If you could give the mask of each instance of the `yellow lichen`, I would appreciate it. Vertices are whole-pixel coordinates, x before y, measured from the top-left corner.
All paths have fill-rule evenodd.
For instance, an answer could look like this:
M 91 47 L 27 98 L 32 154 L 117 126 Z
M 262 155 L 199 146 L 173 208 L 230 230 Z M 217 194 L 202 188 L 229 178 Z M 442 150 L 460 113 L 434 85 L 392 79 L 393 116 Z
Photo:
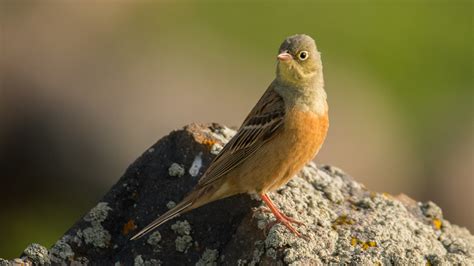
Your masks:
M 354 246 L 356 246 L 358 243 L 358 239 L 354 237 L 352 237 L 351 241 L 351 245 Z
M 369 246 L 367 243 L 363 243 L 362 245 L 362 249 L 365 250 L 366 250 L 370 247 Z
M 377 247 L 377 243 L 374 241 L 365 241 L 365 242 L 360 240 L 355 237 L 352 237 L 351 240 L 351 245 L 354 246 L 360 245 L 361 247 L 364 251 L 367 250 L 372 247 Z
M 374 241 L 369 241 L 365 242 L 361 242 L 362 246 L 362 249 L 365 250 L 366 250 L 372 247 L 377 247 L 377 243 Z
M 440 230 L 442 225 L 442 221 L 440 219 L 436 218 L 432 220 L 432 223 L 434 227 L 436 230 Z
M 346 215 L 341 215 L 333 222 L 333 226 L 338 225 L 350 225 L 354 224 L 354 220 L 350 218 Z
M 369 247 L 377 247 L 377 243 L 374 241 L 368 241 L 367 243 Z

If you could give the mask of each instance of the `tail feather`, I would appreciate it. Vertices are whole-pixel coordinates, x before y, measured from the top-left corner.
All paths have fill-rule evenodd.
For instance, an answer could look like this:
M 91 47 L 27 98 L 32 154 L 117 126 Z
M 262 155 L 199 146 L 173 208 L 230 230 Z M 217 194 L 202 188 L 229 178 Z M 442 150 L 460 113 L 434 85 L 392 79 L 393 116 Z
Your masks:
M 189 199 L 181 202 L 175 207 L 162 215 L 144 228 L 132 237 L 130 240 L 135 240 L 140 238 L 146 234 L 153 230 L 162 224 L 189 210 L 190 210 L 190 208 L 193 204 L 193 200 Z

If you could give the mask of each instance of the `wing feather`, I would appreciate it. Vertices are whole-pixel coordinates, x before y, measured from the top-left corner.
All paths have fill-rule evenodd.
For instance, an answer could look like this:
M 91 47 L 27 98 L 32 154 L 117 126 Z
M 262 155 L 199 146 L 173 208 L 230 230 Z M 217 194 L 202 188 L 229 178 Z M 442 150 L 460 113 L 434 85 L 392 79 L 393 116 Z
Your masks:
M 260 100 L 247 117 L 234 137 L 229 142 L 212 162 L 210 166 L 200 180 L 199 185 L 203 186 L 214 182 L 247 160 L 259 148 L 274 136 L 275 136 L 282 127 L 285 115 L 285 107 L 283 99 L 278 93 L 274 91 L 272 83 Z

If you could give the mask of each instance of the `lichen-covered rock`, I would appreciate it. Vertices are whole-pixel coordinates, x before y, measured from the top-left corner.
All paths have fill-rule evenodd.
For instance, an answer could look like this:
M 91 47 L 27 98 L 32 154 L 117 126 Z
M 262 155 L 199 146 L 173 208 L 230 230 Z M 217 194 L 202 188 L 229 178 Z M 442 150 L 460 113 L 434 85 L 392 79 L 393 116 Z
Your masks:
M 160 235 L 159 231 L 154 231 L 156 232 L 151 233 L 148 237 L 147 243 L 153 246 L 158 246 L 158 245 L 161 240 L 161 233 Z
M 110 242 L 111 236 L 108 230 L 104 229 L 101 223 L 106 220 L 108 213 L 111 209 L 106 202 L 99 202 L 84 218 L 84 220 L 90 223 L 91 226 L 86 228 L 82 230 L 82 236 L 84 240 L 85 244 L 89 244 L 95 247 L 100 248 L 104 248 L 108 246 Z
M 272 195 L 283 211 L 298 220 L 306 222 L 306 226 L 299 228 L 306 238 L 297 238 L 281 225 L 274 226 L 266 238 L 263 252 L 271 259 L 280 258 L 284 263 L 301 265 L 309 263 L 340 264 L 352 264 L 373 265 L 377 264 L 390 265 L 425 265 L 440 262 L 454 264 L 460 259 L 452 254 L 464 255 L 464 263 L 474 263 L 472 253 L 474 249 L 474 241 L 467 231 L 462 231 L 466 239 L 450 240 L 454 235 L 461 236 L 458 226 L 439 229 L 419 214 L 427 215 L 431 218 L 440 216 L 438 210 L 432 215 L 421 209 L 416 212 L 392 196 L 367 191 L 354 181 L 344 175 L 331 175 L 326 166 L 319 170 L 314 163 L 309 163 L 304 170 L 287 185 Z M 270 214 L 262 213 L 256 217 L 268 223 L 274 219 Z M 338 194 L 339 200 L 335 201 L 333 195 L 326 193 L 329 186 Z M 432 209 L 440 209 L 434 203 L 429 203 Z M 441 240 L 446 239 L 444 244 Z
M 175 177 L 182 177 L 185 173 L 185 169 L 180 164 L 174 163 L 169 167 L 168 171 L 169 175 Z
M 138 230 L 175 205 L 191 190 L 216 154 L 235 133 L 232 129 L 214 124 L 205 126 L 190 125 L 165 137 L 142 154 L 96 206 L 73 226 L 49 251 L 36 244 L 29 246 L 17 263 L 32 262 L 37 264 L 94 265 L 311 265 L 337 264 L 386 265 L 474 265 L 474 238 L 467 229 L 453 225 L 443 218 L 441 209 L 433 202 L 419 203 L 404 195 L 394 196 L 369 191 L 338 168 L 327 166 L 316 167 L 315 163 L 310 163 L 288 184 L 269 196 L 287 215 L 306 224 L 297 227 L 304 237 L 298 238 L 280 224 L 271 225 L 274 218 L 255 195 L 240 195 L 215 202 L 192 211 L 161 226 L 157 230 L 137 241 L 128 240 Z M 0 265 L 8 263 L 0 259 Z
M 189 235 L 191 231 L 191 227 L 188 221 L 184 220 L 186 221 L 176 221 L 172 226 L 171 224 L 171 229 L 176 233 L 180 235 Z
M 23 261 L 24 261 L 26 265 L 29 262 L 35 265 L 43 265 L 50 264 L 51 262 L 49 257 L 47 248 L 35 243 L 31 243 L 24 251 L 21 257 Z
M 70 261 L 72 261 L 74 254 L 71 247 L 67 242 L 62 239 L 58 241 L 57 241 L 54 246 L 50 249 L 50 253 L 51 261 L 55 263 L 60 263 Z
M 203 254 L 199 261 L 196 264 L 196 266 L 212 266 L 217 265 L 218 254 L 219 254 L 217 250 L 206 249 Z

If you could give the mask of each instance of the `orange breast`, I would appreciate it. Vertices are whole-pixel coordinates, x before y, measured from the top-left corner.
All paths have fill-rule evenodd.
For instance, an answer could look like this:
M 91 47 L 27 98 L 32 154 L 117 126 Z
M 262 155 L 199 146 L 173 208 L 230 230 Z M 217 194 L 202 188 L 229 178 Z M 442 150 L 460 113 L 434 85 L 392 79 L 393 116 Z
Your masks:
M 322 145 L 326 137 L 329 125 L 329 121 L 327 112 L 323 115 L 318 115 L 311 112 L 305 112 L 297 110 L 293 110 L 288 113 L 285 122 L 285 127 L 282 133 L 282 137 L 281 139 L 287 142 L 282 152 L 285 152 L 286 162 L 282 163 L 283 168 L 280 176 L 276 178 L 268 188 L 269 191 L 275 190 L 285 184 L 308 162 L 313 159 Z
M 329 124 L 327 113 L 323 115 L 317 115 L 313 113 L 296 110 L 289 110 L 286 115 L 282 130 L 258 150 L 254 154 L 232 173 L 232 176 L 226 179 L 228 183 L 228 187 L 233 189 L 228 195 L 246 192 L 251 193 L 264 193 L 275 190 L 285 184 L 309 161 L 315 156 L 325 139 Z

